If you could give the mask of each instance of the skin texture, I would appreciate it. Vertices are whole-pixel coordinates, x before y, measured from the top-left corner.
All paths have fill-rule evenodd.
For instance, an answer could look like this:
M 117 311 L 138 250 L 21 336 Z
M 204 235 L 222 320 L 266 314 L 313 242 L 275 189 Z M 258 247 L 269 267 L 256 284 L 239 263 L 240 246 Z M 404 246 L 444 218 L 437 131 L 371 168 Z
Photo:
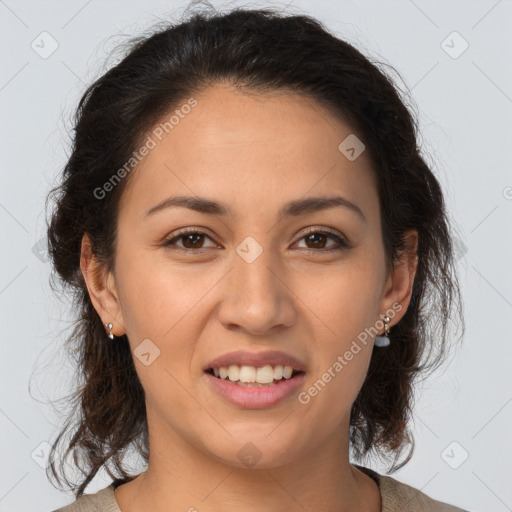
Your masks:
M 199 104 L 141 161 L 121 199 L 115 272 L 107 275 L 96 263 L 87 235 L 83 237 L 81 267 L 94 305 L 103 323 L 112 322 L 114 335 L 127 334 L 133 352 L 145 338 L 160 349 L 160 356 L 147 366 L 134 356 L 137 373 L 145 390 L 150 440 L 150 461 L 147 471 L 114 492 L 122 512 L 185 510 L 216 511 L 323 510 L 379 512 L 382 507 L 377 483 L 348 463 L 349 412 L 366 376 L 373 345 L 372 338 L 335 377 L 306 405 L 293 397 L 269 409 L 244 409 L 226 402 L 209 386 L 202 369 L 215 357 L 238 349 L 260 352 L 277 349 L 290 353 L 306 364 L 306 377 L 300 391 L 309 389 L 349 348 L 360 332 L 372 326 L 397 303 L 402 306 L 389 323 L 391 329 L 406 312 L 410 299 L 416 266 L 417 231 L 410 231 L 408 257 L 386 276 L 378 197 L 367 153 L 350 162 L 337 147 L 353 131 L 312 100 L 292 94 L 246 95 L 227 85 L 216 85 L 194 96 Z M 358 205 L 366 218 L 366 223 L 348 208 L 336 207 L 296 217 L 278 219 L 277 212 L 288 201 L 314 196 L 339 195 Z M 180 207 L 167 209 L 144 218 L 146 210 L 172 195 L 200 196 L 229 205 L 234 215 L 208 215 Z M 326 253 L 339 243 L 334 239 L 306 237 L 306 227 L 335 229 L 352 247 Z M 250 235 L 264 251 L 249 264 L 235 250 Z M 262 453 L 259 462 L 249 469 L 236 455 L 249 441 Z M 187 226 L 208 234 L 204 238 L 180 237 L 169 248 L 161 245 Z

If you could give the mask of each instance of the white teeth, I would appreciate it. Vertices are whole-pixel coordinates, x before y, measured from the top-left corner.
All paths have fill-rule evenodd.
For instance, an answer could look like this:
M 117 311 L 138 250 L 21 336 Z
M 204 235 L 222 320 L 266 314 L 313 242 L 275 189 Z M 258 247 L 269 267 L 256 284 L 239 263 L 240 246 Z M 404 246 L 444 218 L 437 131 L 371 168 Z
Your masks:
M 256 369 L 253 367 L 247 366 L 243 366 L 240 368 L 239 375 L 239 379 L 237 379 L 241 382 L 256 382 Z
M 267 387 L 276 386 L 277 384 L 273 382 L 267 384 L 255 383 L 243 383 L 239 381 L 238 380 L 235 384 L 239 386 L 248 387 Z
M 283 375 L 283 366 L 281 365 L 276 365 L 274 368 L 274 377 L 277 381 L 278 380 L 282 379 Z
M 215 376 L 225 380 L 228 379 L 233 382 L 248 383 L 269 384 L 276 380 L 280 380 L 284 377 L 286 379 L 290 379 L 294 369 L 290 366 L 277 365 L 273 367 L 271 365 L 267 365 L 260 367 L 256 367 L 244 365 L 240 366 L 234 364 L 227 367 L 214 368 L 214 372 Z
M 255 377 L 255 382 L 264 384 L 265 383 L 269 383 L 273 382 L 274 378 L 274 371 L 271 365 L 267 365 L 257 369 Z
M 236 365 L 230 365 L 228 369 L 228 376 L 229 380 L 234 381 L 238 381 L 239 379 L 240 368 Z

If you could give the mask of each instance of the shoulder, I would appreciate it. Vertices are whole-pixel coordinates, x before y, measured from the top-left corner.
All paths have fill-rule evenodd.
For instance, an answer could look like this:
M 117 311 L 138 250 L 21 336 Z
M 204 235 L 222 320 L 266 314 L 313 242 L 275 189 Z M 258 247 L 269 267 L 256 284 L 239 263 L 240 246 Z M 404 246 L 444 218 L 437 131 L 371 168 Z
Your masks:
M 109 486 L 93 494 L 84 494 L 78 498 L 72 503 L 68 505 L 51 512 L 121 512 L 114 497 L 114 485 L 110 484 Z
M 382 475 L 371 469 L 353 464 L 357 468 L 371 477 L 378 483 L 381 495 L 382 505 L 382 512 L 469 512 L 468 511 L 446 503 L 435 500 L 419 490 L 388 476 Z M 84 494 L 70 504 L 51 512 L 121 512 L 114 496 L 114 483 L 93 494 Z
M 383 512 L 387 510 L 391 511 L 398 510 L 397 507 L 408 507 L 407 510 L 422 512 L 468 512 L 458 507 L 439 501 L 435 500 L 419 490 L 388 476 L 381 475 L 380 479 L 382 502 L 383 500 Z
M 356 465 L 355 466 L 359 469 L 367 474 L 376 480 L 379 486 L 381 494 L 382 506 L 381 512 L 400 512 L 404 511 L 413 512 L 470 512 L 466 510 L 447 503 L 435 500 L 419 490 L 395 479 L 389 476 L 382 475 L 371 469 Z

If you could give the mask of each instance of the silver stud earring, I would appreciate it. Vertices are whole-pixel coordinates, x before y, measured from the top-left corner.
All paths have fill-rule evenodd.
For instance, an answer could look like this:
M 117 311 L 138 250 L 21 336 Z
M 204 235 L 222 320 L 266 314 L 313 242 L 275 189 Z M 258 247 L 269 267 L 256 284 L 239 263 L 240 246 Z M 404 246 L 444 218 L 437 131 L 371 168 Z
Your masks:
M 380 347 L 385 347 L 390 345 L 390 340 L 388 336 L 389 332 L 388 322 L 390 322 L 390 318 L 387 316 L 383 317 L 384 323 L 384 332 L 382 335 L 376 336 L 374 342 L 375 346 Z
M 114 334 L 113 336 L 112 329 L 113 325 L 110 323 L 105 324 L 105 325 L 109 330 L 110 332 L 107 334 L 110 339 L 113 340 L 114 338 Z

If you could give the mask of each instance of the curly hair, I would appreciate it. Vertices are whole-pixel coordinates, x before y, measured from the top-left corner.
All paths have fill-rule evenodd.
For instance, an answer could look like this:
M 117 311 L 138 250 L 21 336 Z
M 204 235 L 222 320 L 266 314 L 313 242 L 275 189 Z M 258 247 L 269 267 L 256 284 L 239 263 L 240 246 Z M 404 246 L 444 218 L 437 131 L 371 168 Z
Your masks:
M 418 264 L 409 307 L 390 335 L 392 344 L 384 350 L 374 350 L 364 383 L 350 410 L 350 448 L 358 461 L 374 453 L 392 462 L 391 473 L 410 461 L 415 442 L 408 426 L 412 417 L 415 379 L 437 368 L 446 359 L 451 339 L 447 329 L 453 310 L 463 319 L 458 280 L 455 270 L 456 250 L 440 184 L 419 151 L 417 123 L 401 91 L 379 61 L 371 59 L 327 30 L 318 20 L 306 15 L 287 15 L 272 9 L 235 9 L 223 14 L 216 11 L 187 13 L 179 23 L 153 27 L 149 33 L 130 40 L 123 58 L 87 88 L 76 108 L 71 152 L 57 187 L 51 190 L 46 201 L 55 196 L 55 205 L 47 222 L 48 251 L 52 266 L 51 285 L 54 291 L 58 284 L 72 293 L 76 323 L 66 342 L 67 353 L 76 360 L 78 384 L 69 397 L 70 413 L 51 450 L 47 474 L 61 484 L 61 475 L 78 498 L 102 466 L 112 478 L 132 479 L 123 460 L 126 451 L 132 447 L 148 463 L 149 445 L 144 391 L 138 378 L 126 333 L 114 345 L 107 337 L 101 320 L 92 304 L 80 267 L 81 241 L 85 232 L 90 236 L 95 257 L 110 271 L 114 268 L 119 200 L 131 175 L 127 175 L 101 201 L 95 191 L 111 178 L 114 170 L 122 168 L 154 124 L 188 97 L 217 83 L 227 82 L 250 94 L 270 91 L 292 91 L 327 108 L 334 115 L 346 122 L 365 144 L 372 163 L 379 197 L 386 266 L 391 271 L 405 249 L 404 231 L 414 229 L 418 230 Z M 76 484 L 69 481 L 62 466 L 69 453 L 85 478 Z M 404 449 L 410 447 L 408 455 L 398 466 Z M 70 433 L 63 451 L 58 447 Z M 53 462 L 58 453 L 59 469 Z

